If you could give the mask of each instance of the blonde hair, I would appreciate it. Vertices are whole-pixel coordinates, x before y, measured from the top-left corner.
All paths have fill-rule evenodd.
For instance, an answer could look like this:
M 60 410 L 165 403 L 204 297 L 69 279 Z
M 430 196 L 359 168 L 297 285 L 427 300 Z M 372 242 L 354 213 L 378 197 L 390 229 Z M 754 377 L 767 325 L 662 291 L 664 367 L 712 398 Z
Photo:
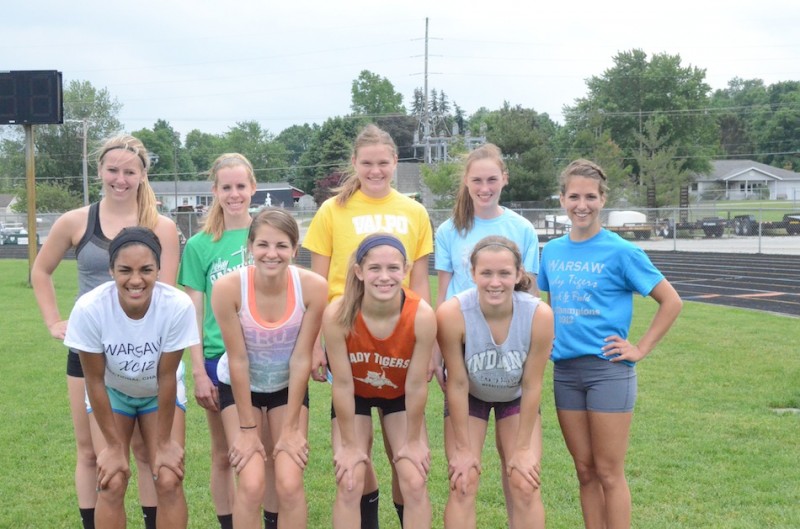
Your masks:
M 482 251 L 490 251 L 497 252 L 505 250 L 509 251 L 514 258 L 514 263 L 517 270 L 522 272 L 520 280 L 515 285 L 514 291 L 529 291 L 532 285 L 533 278 L 525 271 L 522 261 L 522 256 L 517 244 L 508 238 L 501 236 L 492 235 L 483 238 L 476 244 L 470 256 L 470 262 L 473 272 L 475 269 L 478 256 Z
M 570 179 L 575 176 L 580 176 L 598 181 L 600 195 L 603 196 L 608 192 L 607 177 L 601 167 L 597 164 L 589 160 L 583 159 L 576 159 L 565 168 L 559 176 L 560 194 L 565 195 L 567 185 Z
M 495 144 L 487 143 L 470 152 L 466 158 L 463 172 L 452 213 L 453 223 L 456 229 L 460 234 L 465 235 L 471 230 L 474 225 L 474 205 L 467 186 L 466 179 L 472 164 L 477 161 L 486 159 L 494 161 L 500 169 L 503 175 L 508 175 L 507 167 L 502 158 L 502 152 Z
M 218 182 L 218 174 L 221 169 L 243 166 L 248 174 L 249 181 L 254 188 L 256 185 L 256 180 L 253 167 L 249 160 L 244 156 L 238 153 L 224 153 L 215 160 L 209 170 L 209 180 L 213 181 L 213 187 L 217 188 Z M 218 241 L 222 236 L 225 229 L 224 220 L 224 213 L 221 205 L 216 195 L 215 195 L 205 220 L 201 231 L 212 236 L 213 241 Z
M 352 154 L 353 158 L 357 157 L 359 149 L 366 146 L 379 145 L 387 145 L 391 150 L 393 155 L 397 157 L 397 147 L 394 141 L 388 133 L 373 124 L 366 125 L 355 139 Z M 351 164 L 346 177 L 340 186 L 333 191 L 337 193 L 336 198 L 336 203 L 340 206 L 344 206 L 347 202 L 360 187 L 360 182 L 357 177 L 355 169 Z
M 384 233 L 374 233 L 365 237 L 350 257 L 347 272 L 344 291 L 337 315 L 337 323 L 350 332 L 353 329 L 357 315 L 361 308 L 365 291 L 364 282 L 356 276 L 355 270 L 356 266 L 360 267 L 370 253 L 372 248 L 387 245 L 403 248 L 402 243 L 395 235 Z M 388 238 L 393 239 L 394 243 L 379 243 L 365 251 L 361 250 L 368 245 L 374 239 L 384 239 Z M 397 250 L 404 256 L 404 267 L 408 268 L 408 262 L 404 251 Z M 361 259 L 357 258 L 361 253 Z
M 110 151 L 120 149 L 133 153 L 142 163 L 144 177 L 137 188 L 137 201 L 138 225 L 154 230 L 158 222 L 157 201 L 153 190 L 149 183 L 148 174 L 150 163 L 149 155 L 144 145 L 139 139 L 127 134 L 107 138 L 95 153 L 99 173 L 103 165 L 105 155 Z

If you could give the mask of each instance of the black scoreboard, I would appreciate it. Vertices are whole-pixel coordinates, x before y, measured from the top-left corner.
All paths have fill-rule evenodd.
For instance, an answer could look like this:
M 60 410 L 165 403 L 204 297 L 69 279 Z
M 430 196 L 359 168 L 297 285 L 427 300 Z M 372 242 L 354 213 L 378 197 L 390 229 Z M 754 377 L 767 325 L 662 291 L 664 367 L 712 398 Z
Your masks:
M 62 73 L 54 70 L 38 70 L 36 71 L 10 71 L 0 72 L 0 124 L 63 124 L 63 110 Z

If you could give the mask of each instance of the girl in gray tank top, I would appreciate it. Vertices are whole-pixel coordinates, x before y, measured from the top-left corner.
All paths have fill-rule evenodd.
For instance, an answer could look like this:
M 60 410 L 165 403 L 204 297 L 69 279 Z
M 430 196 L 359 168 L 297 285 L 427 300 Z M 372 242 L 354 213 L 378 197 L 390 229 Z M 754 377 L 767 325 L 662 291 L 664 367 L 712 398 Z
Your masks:
M 550 307 L 528 293 L 532 279 L 525 271 L 519 249 L 513 241 L 499 235 L 482 238 L 475 246 L 470 258 L 473 279 L 476 286 L 445 301 L 437 310 L 438 341 L 447 371 L 445 413 L 445 444 L 450 476 L 450 492 L 445 511 L 444 529 L 471 529 L 477 526 L 476 504 L 482 453 L 492 408 L 495 414 L 497 447 L 504 473 L 508 475 L 508 486 L 504 488 L 510 527 L 543 528 L 545 517 L 540 491 L 540 463 L 542 451 L 541 419 L 539 411 L 543 375 L 553 342 L 553 315 Z

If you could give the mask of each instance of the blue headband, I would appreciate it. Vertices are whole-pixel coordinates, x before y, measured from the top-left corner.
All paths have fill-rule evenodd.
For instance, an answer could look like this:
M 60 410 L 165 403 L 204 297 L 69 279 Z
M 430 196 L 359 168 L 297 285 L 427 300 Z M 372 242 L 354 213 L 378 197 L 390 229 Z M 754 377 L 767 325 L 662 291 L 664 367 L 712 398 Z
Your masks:
M 407 260 L 406 250 L 400 240 L 393 236 L 387 235 L 379 235 L 364 240 L 359 246 L 356 252 L 356 263 L 360 263 L 368 251 L 377 246 L 387 245 L 395 248 L 402 254 L 404 261 Z

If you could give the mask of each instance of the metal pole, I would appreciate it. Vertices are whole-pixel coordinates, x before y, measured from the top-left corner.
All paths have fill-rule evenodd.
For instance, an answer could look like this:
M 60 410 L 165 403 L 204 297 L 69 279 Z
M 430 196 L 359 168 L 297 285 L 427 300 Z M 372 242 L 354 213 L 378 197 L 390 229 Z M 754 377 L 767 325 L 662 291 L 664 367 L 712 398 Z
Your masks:
M 87 145 L 88 127 L 88 120 L 84 117 L 83 122 L 82 154 L 83 185 L 84 205 L 89 205 L 88 175 Z
M 24 124 L 26 152 L 25 151 L 26 170 L 27 210 L 28 230 L 28 250 L 29 268 L 28 283 L 31 287 L 31 273 L 33 264 L 37 254 L 37 234 L 36 211 L 35 170 L 34 143 L 33 125 L 29 124 Z

